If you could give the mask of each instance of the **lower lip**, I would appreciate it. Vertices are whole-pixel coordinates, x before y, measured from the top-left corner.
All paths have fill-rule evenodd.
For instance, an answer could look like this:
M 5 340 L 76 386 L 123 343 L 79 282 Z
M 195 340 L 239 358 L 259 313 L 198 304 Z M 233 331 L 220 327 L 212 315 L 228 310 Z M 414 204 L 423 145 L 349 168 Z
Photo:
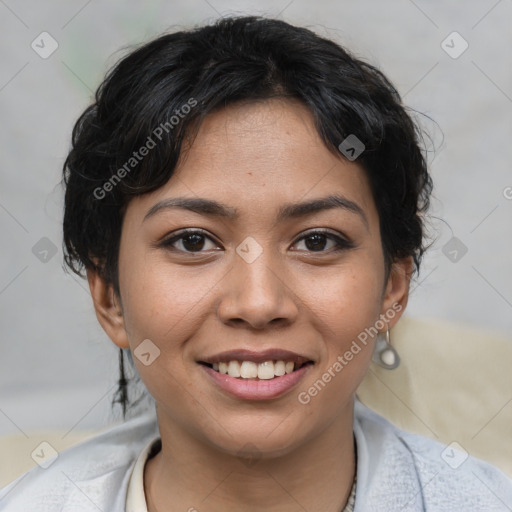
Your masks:
M 221 389 L 238 398 L 245 400 L 266 400 L 276 398 L 284 394 L 294 387 L 301 380 L 312 365 L 308 363 L 292 373 L 266 380 L 234 378 L 226 374 L 220 373 L 205 365 L 200 365 Z

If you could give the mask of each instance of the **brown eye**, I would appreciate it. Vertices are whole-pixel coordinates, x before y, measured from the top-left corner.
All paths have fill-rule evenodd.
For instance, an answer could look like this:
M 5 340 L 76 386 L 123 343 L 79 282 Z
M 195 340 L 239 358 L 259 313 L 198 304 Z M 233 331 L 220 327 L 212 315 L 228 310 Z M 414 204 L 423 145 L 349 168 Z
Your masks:
M 312 252 L 336 252 L 354 247 L 353 243 L 338 236 L 330 232 L 324 231 L 314 231 L 316 232 L 311 232 L 299 239 L 299 242 L 305 241 L 306 250 Z M 332 246 L 326 248 L 330 240 Z
M 218 247 L 211 238 L 206 235 L 201 231 L 197 230 L 185 230 L 163 241 L 161 245 L 172 250 L 180 251 L 186 253 L 192 253 L 205 252 L 203 250 L 208 241 L 212 242 L 212 247 L 210 249 Z
M 218 248 L 215 242 L 201 230 L 190 230 L 182 231 L 163 241 L 160 245 L 170 250 L 190 254 L 206 252 L 210 250 Z M 345 239 L 330 232 L 324 231 L 315 231 L 309 233 L 301 238 L 296 243 L 304 241 L 305 249 L 300 249 L 308 252 L 325 253 L 336 252 L 354 247 L 353 243 Z M 211 242 L 211 248 L 207 247 L 208 242 Z
M 204 235 L 198 234 L 190 234 L 182 237 L 182 244 L 186 251 L 199 251 L 203 248 L 205 243 L 205 239 Z

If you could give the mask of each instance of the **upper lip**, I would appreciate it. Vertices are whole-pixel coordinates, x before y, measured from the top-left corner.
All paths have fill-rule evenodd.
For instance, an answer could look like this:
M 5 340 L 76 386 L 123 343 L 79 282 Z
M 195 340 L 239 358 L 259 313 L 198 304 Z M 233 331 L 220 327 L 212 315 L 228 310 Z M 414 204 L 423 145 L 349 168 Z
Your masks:
M 280 349 L 269 349 L 262 351 L 254 351 L 242 349 L 227 351 L 198 360 L 200 362 L 210 364 L 224 362 L 228 362 L 233 360 L 240 361 L 250 361 L 256 363 L 262 363 L 268 361 L 276 361 L 280 360 L 285 361 L 292 361 L 297 364 L 300 365 L 312 360 L 312 359 L 304 355 L 289 351 Z

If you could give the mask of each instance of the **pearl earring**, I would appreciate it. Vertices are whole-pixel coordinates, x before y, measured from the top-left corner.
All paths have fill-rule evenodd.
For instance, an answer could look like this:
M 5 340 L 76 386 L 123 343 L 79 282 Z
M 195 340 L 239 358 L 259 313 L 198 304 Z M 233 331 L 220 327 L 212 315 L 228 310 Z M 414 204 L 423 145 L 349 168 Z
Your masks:
M 385 334 L 381 333 L 378 335 L 372 359 L 375 363 L 384 368 L 390 370 L 397 368 L 400 363 L 400 358 L 397 352 L 391 344 L 390 341 L 389 327 Z

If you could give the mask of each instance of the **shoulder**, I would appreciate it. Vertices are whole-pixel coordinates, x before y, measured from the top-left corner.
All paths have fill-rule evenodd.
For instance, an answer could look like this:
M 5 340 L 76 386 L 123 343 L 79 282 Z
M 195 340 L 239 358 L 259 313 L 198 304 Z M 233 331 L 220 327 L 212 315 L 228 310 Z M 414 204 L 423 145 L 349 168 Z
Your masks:
M 360 503 L 364 500 L 364 506 L 355 510 L 367 511 L 374 510 L 385 511 L 389 510 L 442 512 L 455 510 L 474 511 L 512 511 L 512 480 L 492 465 L 468 455 L 461 447 L 455 444 L 446 445 L 422 436 L 403 431 L 356 400 L 354 424 L 358 458 L 358 484 Z
M 75 512 L 104 510 L 109 512 L 124 511 L 127 488 L 132 469 L 139 453 L 149 441 L 159 436 L 155 413 L 151 412 L 117 425 L 98 435 L 58 454 L 51 464 L 45 468 L 36 466 L 0 491 L 0 512 L 18 512 L 32 510 L 48 512 L 68 510 Z

